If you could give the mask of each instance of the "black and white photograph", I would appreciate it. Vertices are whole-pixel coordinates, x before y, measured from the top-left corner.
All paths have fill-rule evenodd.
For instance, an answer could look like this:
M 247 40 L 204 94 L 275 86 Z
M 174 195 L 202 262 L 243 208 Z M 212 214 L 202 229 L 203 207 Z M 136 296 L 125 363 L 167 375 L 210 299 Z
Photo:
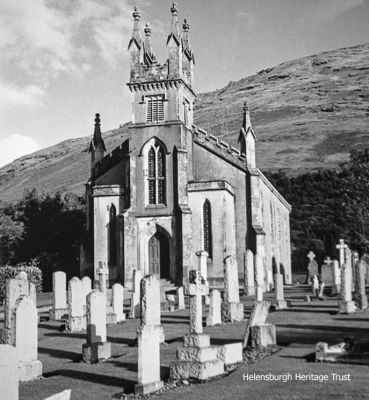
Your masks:
M 0 0 L 0 400 L 128 400 L 141 399 L 264 400 L 369 399 L 369 0 L 85 0 Z

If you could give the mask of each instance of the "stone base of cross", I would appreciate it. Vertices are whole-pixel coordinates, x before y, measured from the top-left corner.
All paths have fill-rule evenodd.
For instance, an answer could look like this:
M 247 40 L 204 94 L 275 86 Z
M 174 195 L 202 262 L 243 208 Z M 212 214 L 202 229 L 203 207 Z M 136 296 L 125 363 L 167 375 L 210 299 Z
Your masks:
M 99 280 L 99 290 L 106 295 L 106 283 L 108 279 L 109 275 L 109 270 L 106 264 L 107 263 L 99 262 L 99 266 L 96 271 L 97 276 L 98 274 Z
M 202 277 L 200 272 L 192 269 L 189 273 L 189 283 L 185 290 L 185 294 L 189 296 L 190 320 L 190 333 L 199 334 L 203 332 L 202 321 L 202 296 L 206 296 L 209 295 L 209 287 L 208 283 L 204 281 Z

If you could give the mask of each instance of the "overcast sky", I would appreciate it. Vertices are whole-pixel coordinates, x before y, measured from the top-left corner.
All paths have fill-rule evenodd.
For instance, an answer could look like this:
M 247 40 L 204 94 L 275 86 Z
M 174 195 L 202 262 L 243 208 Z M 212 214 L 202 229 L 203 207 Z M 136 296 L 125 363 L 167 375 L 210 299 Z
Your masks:
M 147 22 L 151 24 L 155 52 L 159 62 L 166 61 L 165 41 L 169 30 L 171 1 L 164 0 L 0 0 L 0 166 L 20 156 L 64 140 L 93 134 L 93 113 L 100 112 L 104 132 L 131 120 L 130 94 L 126 85 L 129 74 L 129 64 L 127 48 L 132 29 L 132 12 L 134 4 L 140 8 L 142 25 Z M 234 81 L 285 61 L 328 50 L 369 42 L 369 0 L 183 0 L 178 2 L 180 23 L 187 16 L 191 29 L 191 40 L 196 62 L 195 70 L 196 90 L 200 92 L 221 88 L 230 81 Z

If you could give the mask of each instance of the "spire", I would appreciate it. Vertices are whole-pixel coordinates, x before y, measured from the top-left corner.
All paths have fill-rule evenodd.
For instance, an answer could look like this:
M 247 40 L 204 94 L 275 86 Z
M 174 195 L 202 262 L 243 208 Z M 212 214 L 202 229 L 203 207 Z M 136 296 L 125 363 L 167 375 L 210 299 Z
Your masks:
M 246 100 L 243 107 L 243 120 L 239 135 L 238 141 L 240 144 L 240 149 L 241 153 L 246 155 L 247 167 L 252 169 L 256 167 L 255 156 L 255 137 L 251 123 L 249 110 Z
M 152 50 L 151 35 L 151 27 L 149 23 L 146 23 L 144 31 L 145 33 L 144 52 L 144 60 L 146 64 L 150 66 L 155 60 L 155 56 Z
M 172 15 L 171 30 L 167 40 L 167 45 L 170 40 L 173 37 L 177 43 L 178 47 L 179 46 L 181 42 L 181 38 L 179 29 L 178 20 L 178 14 L 179 10 L 176 2 L 173 2 L 172 6 L 170 10 Z
M 193 53 L 190 46 L 190 33 L 189 35 L 190 30 L 190 26 L 186 17 L 184 20 L 184 22 L 182 27 L 183 29 L 183 49 L 189 60 L 192 60 L 193 58 Z
M 131 46 L 133 42 L 135 43 L 139 50 L 140 49 L 141 49 L 142 40 L 141 40 L 139 31 L 139 27 L 140 19 L 141 17 L 137 7 L 134 7 L 134 11 L 132 15 L 133 16 L 134 24 L 132 36 L 130 40 L 128 48 L 130 49 Z
M 251 123 L 249 109 L 246 101 L 244 102 L 243 111 L 243 121 L 240 133 L 240 137 L 242 135 L 245 136 L 249 133 L 247 132 L 251 132 L 254 137 L 255 139 L 255 137 Z M 240 138 L 239 137 L 239 142 L 240 140 Z
M 89 152 L 94 151 L 100 146 L 101 148 L 102 146 L 103 151 L 106 151 L 104 141 L 102 138 L 100 126 L 100 114 L 96 112 L 95 117 L 95 126 L 93 138 L 90 143 L 90 145 Z

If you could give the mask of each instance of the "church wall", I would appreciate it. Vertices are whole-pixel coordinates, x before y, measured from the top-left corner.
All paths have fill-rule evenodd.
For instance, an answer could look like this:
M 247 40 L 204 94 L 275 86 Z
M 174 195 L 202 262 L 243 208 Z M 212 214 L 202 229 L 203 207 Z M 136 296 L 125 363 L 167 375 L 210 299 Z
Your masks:
M 122 161 L 113 166 L 113 167 L 100 176 L 95 180 L 95 185 L 109 185 L 116 184 L 123 185 L 125 174 L 125 160 L 122 160 Z
M 195 143 L 193 151 L 194 180 L 197 181 L 224 180 L 230 184 L 234 191 L 235 201 L 235 221 L 236 243 L 236 255 L 240 277 L 243 276 L 243 267 L 244 253 L 246 249 L 247 219 L 246 210 L 247 205 L 246 194 L 246 180 L 245 173 Z
M 196 190 L 196 184 L 191 184 L 191 189 L 189 189 L 189 203 L 192 213 L 192 230 L 193 252 L 193 259 L 196 259 L 195 253 L 204 249 L 203 238 L 204 225 L 203 216 L 203 206 L 205 201 L 209 200 L 211 207 L 212 241 L 212 248 L 213 254 L 212 258 L 208 258 L 208 269 L 207 274 L 210 285 L 222 284 L 223 276 L 223 261 L 226 256 L 230 254 L 236 254 L 235 210 L 235 202 L 234 195 L 227 190 L 216 188 L 219 182 L 211 182 L 215 189 L 213 190 Z

